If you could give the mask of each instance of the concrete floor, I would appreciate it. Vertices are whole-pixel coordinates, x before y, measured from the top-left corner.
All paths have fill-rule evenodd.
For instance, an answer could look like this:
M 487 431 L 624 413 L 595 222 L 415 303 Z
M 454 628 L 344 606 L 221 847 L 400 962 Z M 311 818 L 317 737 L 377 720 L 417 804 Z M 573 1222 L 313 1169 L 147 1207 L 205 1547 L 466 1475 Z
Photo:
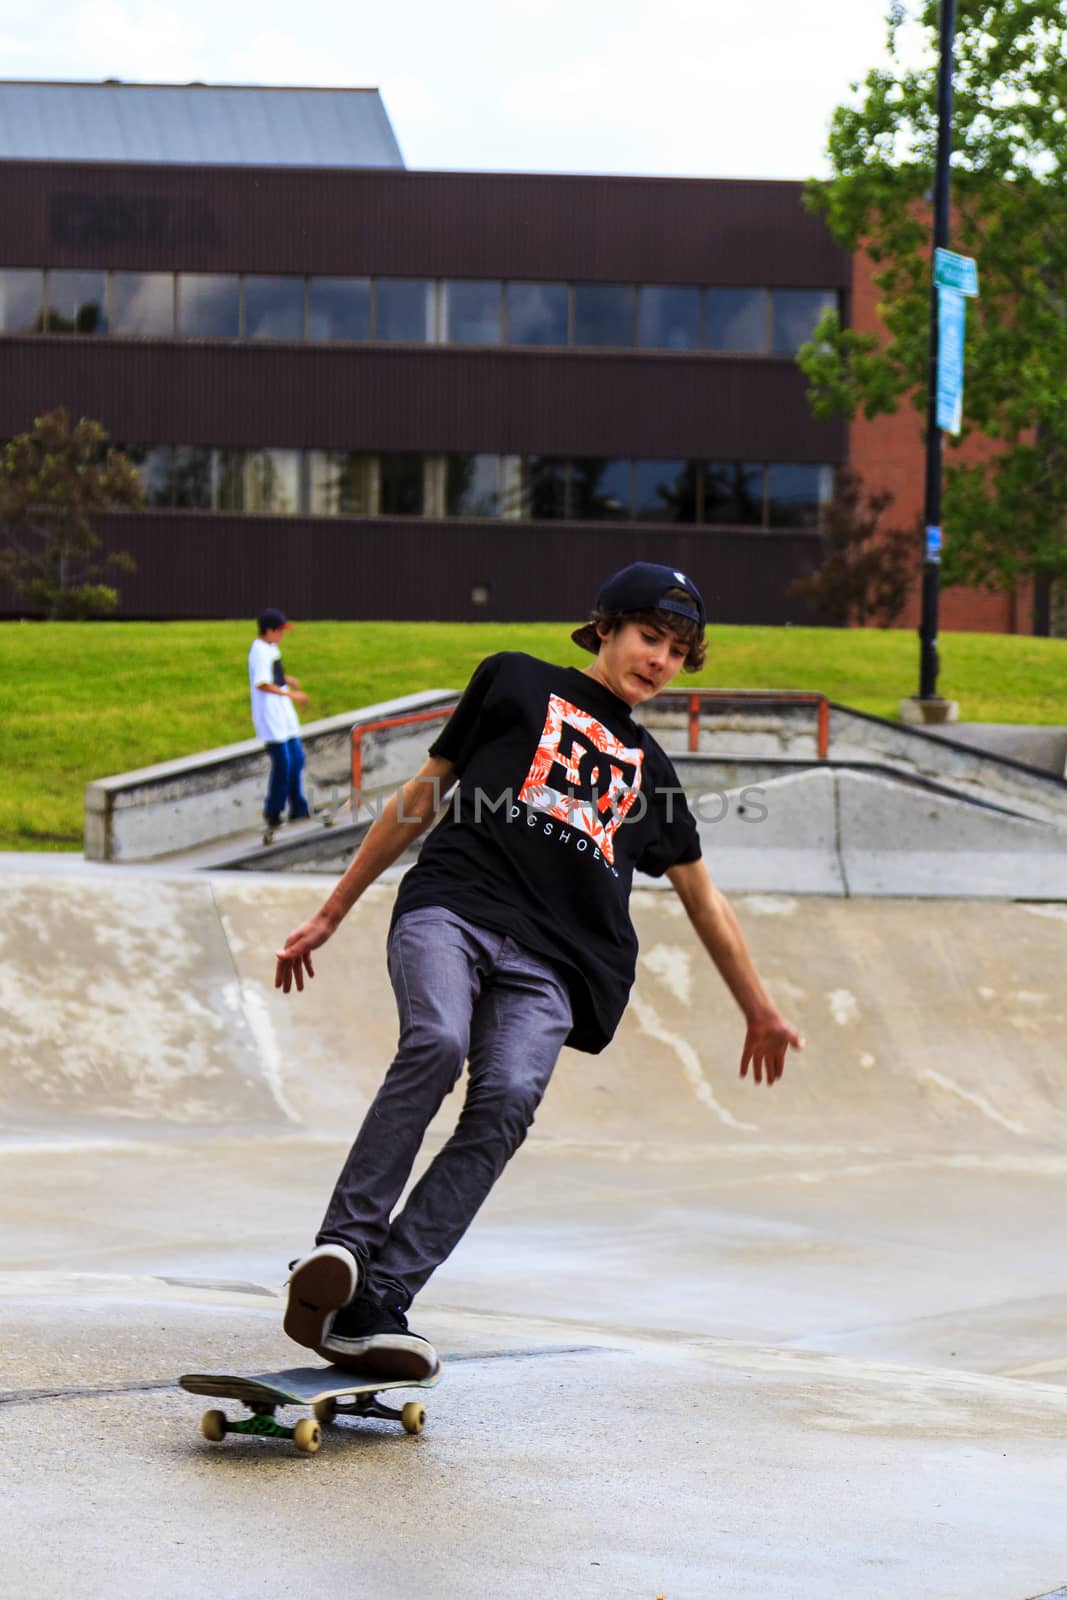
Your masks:
M 448 1363 L 418 1440 L 385 1422 L 339 1422 L 308 1459 L 279 1442 L 239 1437 L 213 1447 L 197 1435 L 203 1403 L 175 1388 L 181 1370 L 263 1370 L 303 1361 L 278 1326 L 286 1261 L 307 1245 L 354 1126 L 387 1059 L 394 1022 L 381 953 L 391 891 L 374 890 L 323 956 L 315 986 L 287 1002 L 270 989 L 270 950 L 321 894 L 320 882 L 33 869 L 5 872 L 0 952 L 0 1218 L 0 1432 L 8 1462 L 0 1521 L 18 1560 L 0 1565 L 0 1595 L 313 1596 L 341 1591 L 414 1600 L 565 1595 L 703 1600 L 715 1595 L 1025 1600 L 1067 1585 L 1067 1356 L 1065 994 L 1067 910 L 1053 906 L 741 899 L 737 907 L 761 968 L 810 1041 L 772 1093 L 736 1080 L 739 1022 L 667 893 L 641 892 L 635 903 L 643 955 L 635 999 L 616 1044 L 599 1059 L 566 1054 L 533 1133 L 464 1242 L 421 1297 L 415 1320 Z

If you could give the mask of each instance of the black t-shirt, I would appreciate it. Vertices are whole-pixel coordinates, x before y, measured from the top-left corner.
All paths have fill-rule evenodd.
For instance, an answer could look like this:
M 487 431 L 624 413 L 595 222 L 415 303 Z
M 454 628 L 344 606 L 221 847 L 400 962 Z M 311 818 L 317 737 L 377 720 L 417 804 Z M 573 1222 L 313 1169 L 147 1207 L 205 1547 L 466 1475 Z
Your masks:
M 594 1054 L 609 1044 L 626 1005 L 635 970 L 637 941 L 627 908 L 634 869 L 653 876 L 701 857 L 698 833 L 672 764 L 651 734 L 633 721 L 627 704 L 577 668 L 562 668 L 520 653 L 504 652 L 482 661 L 430 754 L 450 761 L 461 781 L 444 815 L 424 843 L 417 863 L 401 882 L 393 918 L 418 907 L 444 906 L 475 924 L 510 936 L 556 966 L 568 986 L 575 1020 L 568 1044 Z

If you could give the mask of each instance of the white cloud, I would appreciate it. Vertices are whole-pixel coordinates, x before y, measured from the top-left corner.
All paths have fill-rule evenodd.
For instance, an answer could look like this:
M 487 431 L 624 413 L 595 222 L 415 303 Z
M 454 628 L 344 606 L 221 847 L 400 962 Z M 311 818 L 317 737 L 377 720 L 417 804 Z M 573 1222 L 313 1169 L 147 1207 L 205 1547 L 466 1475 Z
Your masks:
M 181 9 L 149 0 L 86 0 L 53 14 L 0 0 L 0 32 L 10 35 L 9 68 L 24 76 L 89 78 L 111 76 L 144 81 L 268 82 L 380 87 L 406 159 L 412 166 L 722 175 L 803 176 L 821 167 L 831 110 L 884 54 L 886 0 L 765 0 L 742 7 L 732 0 L 620 0 L 542 0 L 537 9 L 501 7 L 492 0 L 408 0 L 404 7 L 340 8 L 327 0 L 306 0 L 300 9 L 279 0 L 231 0 L 224 8 L 203 0 L 186 0 Z
M 192 6 L 188 14 L 158 5 L 122 5 L 116 0 L 85 0 L 57 18 L 49 18 L 50 41 L 47 66 L 36 68 L 40 76 L 85 79 L 115 77 L 136 81 L 182 81 L 196 76 L 204 58 L 209 33 L 205 20 L 198 19 Z
M 379 84 L 388 114 L 398 134 L 425 136 L 432 140 L 440 137 L 441 133 L 462 126 L 469 121 L 459 100 L 424 79 L 400 73 L 386 75 Z
M 270 84 L 331 87 L 368 87 L 350 61 L 346 50 L 331 51 L 284 33 L 270 31 L 251 36 L 240 56 L 240 76 L 230 81 Z

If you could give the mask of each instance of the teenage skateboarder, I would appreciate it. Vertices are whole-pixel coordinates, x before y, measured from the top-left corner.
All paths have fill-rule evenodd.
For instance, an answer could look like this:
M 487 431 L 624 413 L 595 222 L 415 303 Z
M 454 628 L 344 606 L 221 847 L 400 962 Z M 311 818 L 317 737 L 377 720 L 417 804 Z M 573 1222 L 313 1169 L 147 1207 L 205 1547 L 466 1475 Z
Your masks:
M 277 958 L 276 985 L 287 993 L 315 975 L 311 953 L 326 942 L 361 895 L 428 825 L 457 779 L 458 791 L 399 887 L 388 942 L 388 966 L 401 1020 L 398 1050 L 344 1165 L 313 1248 L 292 1270 L 284 1328 L 291 1338 L 334 1362 L 395 1376 L 424 1377 L 437 1366 L 434 1348 L 406 1324 L 411 1300 L 457 1244 L 530 1126 L 563 1043 L 596 1054 L 610 1042 L 629 998 L 638 948 L 627 907 L 633 870 L 669 877 L 699 937 L 747 1020 L 739 1072 L 772 1086 L 783 1073 L 788 1047 L 803 1048 L 797 1033 L 779 1014 L 757 973 L 734 915 L 704 869 L 697 829 L 667 755 L 630 713 L 669 684 L 681 669 L 699 670 L 705 658 L 703 601 L 687 575 L 668 567 L 637 562 L 603 585 L 592 619 L 571 636 L 595 657 L 583 671 L 504 651 L 481 663 L 423 767 L 373 823 L 351 864 L 317 913 L 290 934 Z M 393 1215 L 431 1119 L 469 1061 L 469 1085 L 457 1126 L 397 1214 Z

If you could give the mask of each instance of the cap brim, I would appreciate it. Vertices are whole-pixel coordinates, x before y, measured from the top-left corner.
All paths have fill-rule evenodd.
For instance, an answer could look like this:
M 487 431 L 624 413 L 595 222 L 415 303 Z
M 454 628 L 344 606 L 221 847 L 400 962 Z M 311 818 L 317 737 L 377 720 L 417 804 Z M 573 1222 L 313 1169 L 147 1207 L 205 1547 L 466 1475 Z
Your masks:
M 599 653 L 601 642 L 595 623 L 589 622 L 572 631 L 570 636 L 573 642 L 583 649 L 595 655 Z

